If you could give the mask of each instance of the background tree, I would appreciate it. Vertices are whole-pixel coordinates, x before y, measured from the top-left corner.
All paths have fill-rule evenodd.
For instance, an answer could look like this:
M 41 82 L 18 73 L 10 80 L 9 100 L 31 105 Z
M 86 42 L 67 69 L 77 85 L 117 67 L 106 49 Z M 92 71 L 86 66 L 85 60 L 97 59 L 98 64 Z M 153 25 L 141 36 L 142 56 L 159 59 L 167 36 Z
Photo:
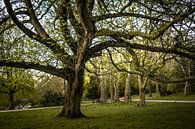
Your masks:
M 99 79 L 98 78 L 94 76 L 90 76 L 90 82 L 88 84 L 86 98 L 91 99 L 92 99 L 94 104 L 95 100 L 99 99 L 100 98 L 99 83 Z
M 178 58 L 180 59 L 176 59 L 175 63 L 173 73 L 176 77 L 177 78 L 186 78 L 192 76 L 194 76 L 195 73 L 193 72 L 195 67 L 195 65 L 194 61 L 186 59 L 187 58 Z M 178 89 L 180 91 L 184 90 L 183 91 L 184 96 L 190 94 L 191 91 L 193 87 L 192 86 L 194 85 L 194 81 L 192 80 L 187 80 L 182 83 L 177 85 L 179 86 Z M 180 88 L 183 87 L 183 89 Z
M 0 93 L 7 94 L 9 97 L 9 103 L 8 108 L 10 109 L 14 109 L 15 105 L 16 107 L 16 102 L 15 98 L 18 93 L 23 94 L 23 95 L 32 93 L 34 90 L 34 80 L 31 73 L 24 70 L 12 68 L 6 68 L 4 67 L 1 72 L 0 75 L 0 81 L 1 79 L 0 86 Z
M 132 101 L 131 96 L 131 85 L 133 84 L 130 83 L 131 77 L 129 73 L 126 79 L 125 90 L 124 101 L 127 102 Z
M 60 93 L 56 92 L 53 93 L 52 91 L 47 91 L 44 95 L 42 100 L 40 102 L 42 105 L 47 107 L 50 106 L 59 106 L 63 105 L 64 96 Z

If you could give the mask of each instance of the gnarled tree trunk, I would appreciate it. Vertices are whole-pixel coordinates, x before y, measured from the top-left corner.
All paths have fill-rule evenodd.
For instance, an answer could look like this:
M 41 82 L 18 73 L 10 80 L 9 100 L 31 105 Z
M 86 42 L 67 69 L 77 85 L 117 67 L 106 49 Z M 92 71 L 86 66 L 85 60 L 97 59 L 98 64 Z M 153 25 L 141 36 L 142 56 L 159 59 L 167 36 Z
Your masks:
M 84 71 L 83 69 L 81 70 L 77 73 L 75 74 L 77 75 L 73 74 L 72 74 L 70 78 L 67 81 L 67 88 L 65 93 L 65 97 L 64 104 L 62 111 L 58 114 L 59 117 L 74 118 L 84 117 L 84 116 L 81 111 L 80 107 L 81 97 L 82 99 L 83 87 L 84 75 Z

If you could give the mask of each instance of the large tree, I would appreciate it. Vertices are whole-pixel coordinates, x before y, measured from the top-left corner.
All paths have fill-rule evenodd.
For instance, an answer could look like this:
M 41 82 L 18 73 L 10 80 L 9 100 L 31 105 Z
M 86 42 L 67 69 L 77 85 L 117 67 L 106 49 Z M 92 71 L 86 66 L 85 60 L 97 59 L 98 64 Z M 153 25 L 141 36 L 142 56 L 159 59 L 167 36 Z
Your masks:
M 26 48 L 25 51 L 31 51 L 24 54 L 31 54 L 35 52 L 34 56 L 27 56 L 33 58 L 40 56 L 40 58 L 36 58 L 36 63 L 26 57 L 20 60 L 16 59 L 15 60 L 3 59 L 0 60 L 0 66 L 7 66 L 39 70 L 64 78 L 67 82 L 67 89 L 65 95 L 64 106 L 59 116 L 64 117 L 72 118 L 84 116 L 80 109 L 80 102 L 83 91 L 84 71 L 86 62 L 95 57 L 100 56 L 102 51 L 110 47 L 122 47 L 130 49 L 140 49 L 157 52 L 161 52 L 179 55 L 192 59 L 195 59 L 194 50 L 194 45 L 192 41 L 194 30 L 193 31 L 194 13 L 195 9 L 193 0 L 183 1 L 185 0 L 172 0 L 168 1 L 162 0 L 146 0 L 148 1 L 126 0 L 50 0 L 46 1 L 42 0 L 0 0 L 0 24 L 2 27 L 0 33 L 3 33 L 7 30 L 15 26 L 16 26 L 25 34 L 23 43 Z M 136 43 L 138 39 L 153 40 L 153 42 L 148 42 L 148 44 Z M 172 42 L 168 45 L 165 40 L 168 35 Z M 151 30 L 150 33 L 142 28 L 144 26 Z M 47 58 L 50 62 L 49 64 L 42 61 Z M 158 40 L 162 41 L 159 45 L 154 42 Z M 185 29 L 190 29 L 192 30 L 186 33 Z M 137 20 L 130 22 L 132 17 Z M 167 30 L 169 30 L 171 34 L 167 34 Z M 45 53 L 41 54 L 42 49 Z M 186 38 L 182 38 L 184 34 Z M 132 26 L 136 29 L 131 29 Z

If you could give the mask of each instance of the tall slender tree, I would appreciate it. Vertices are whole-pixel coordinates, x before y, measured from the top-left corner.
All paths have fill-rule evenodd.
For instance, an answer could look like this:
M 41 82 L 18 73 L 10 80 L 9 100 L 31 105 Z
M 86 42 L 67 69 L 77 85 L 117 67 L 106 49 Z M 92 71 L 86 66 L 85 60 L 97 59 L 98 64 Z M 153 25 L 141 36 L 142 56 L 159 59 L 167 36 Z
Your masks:
M 129 73 L 126 79 L 125 90 L 124 101 L 127 102 L 132 101 L 131 98 L 131 84 L 130 83 L 131 77 Z

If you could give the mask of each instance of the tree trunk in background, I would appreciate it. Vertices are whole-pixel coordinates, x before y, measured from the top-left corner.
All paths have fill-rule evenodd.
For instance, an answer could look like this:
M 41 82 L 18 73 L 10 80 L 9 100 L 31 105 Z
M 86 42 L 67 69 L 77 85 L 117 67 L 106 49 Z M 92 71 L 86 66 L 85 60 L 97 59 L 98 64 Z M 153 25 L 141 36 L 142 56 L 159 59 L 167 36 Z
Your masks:
M 114 95 L 113 82 L 113 77 L 114 76 L 110 75 L 110 86 L 109 84 L 110 88 L 110 100 L 113 101 L 114 99 Z
M 11 91 L 10 90 L 9 97 L 9 104 L 8 109 L 10 110 L 14 109 L 15 105 L 14 104 L 14 93 Z
M 185 82 L 184 91 L 184 96 L 188 95 L 187 94 L 188 82 L 188 81 Z
M 105 84 L 105 79 L 102 77 L 100 81 L 100 103 L 106 103 L 107 101 L 107 86 Z
M 156 81 L 156 96 L 160 96 L 159 85 L 158 81 L 157 83 Z
M 115 102 L 119 102 L 119 79 L 117 77 L 116 80 L 114 87 L 114 100 Z
M 190 62 L 186 62 L 188 63 L 184 66 L 183 64 L 182 67 L 181 67 L 184 74 L 185 72 L 185 77 L 190 77 L 191 75 L 191 73 Z M 189 81 L 185 81 L 184 92 L 183 93 L 185 97 L 187 94 L 188 89 L 189 91 L 189 84 L 190 82 Z M 185 66 L 186 68 L 187 69 L 184 68 Z
M 128 77 L 126 79 L 125 91 L 124 102 L 128 102 L 131 101 L 131 89 L 130 78 L 130 74 L 128 74 Z
M 62 96 L 65 96 L 65 94 L 67 91 L 67 82 L 64 78 L 63 82 L 64 86 L 63 84 L 61 88 L 62 90 Z
M 58 114 L 59 117 L 74 118 L 84 117 L 84 116 L 81 111 L 80 107 L 81 97 L 82 99 L 83 87 L 84 75 L 84 71 L 83 69 L 81 70 L 77 73 L 75 74 L 71 74 L 71 76 L 67 81 L 67 88 L 65 93 L 65 97 L 64 104 L 62 111 Z
M 149 83 L 148 88 L 149 93 L 149 97 L 152 97 L 151 84 L 152 83 Z
M 141 75 L 140 74 L 138 78 L 139 90 L 139 101 L 138 106 L 146 106 L 145 97 L 145 86 L 144 77 Z

